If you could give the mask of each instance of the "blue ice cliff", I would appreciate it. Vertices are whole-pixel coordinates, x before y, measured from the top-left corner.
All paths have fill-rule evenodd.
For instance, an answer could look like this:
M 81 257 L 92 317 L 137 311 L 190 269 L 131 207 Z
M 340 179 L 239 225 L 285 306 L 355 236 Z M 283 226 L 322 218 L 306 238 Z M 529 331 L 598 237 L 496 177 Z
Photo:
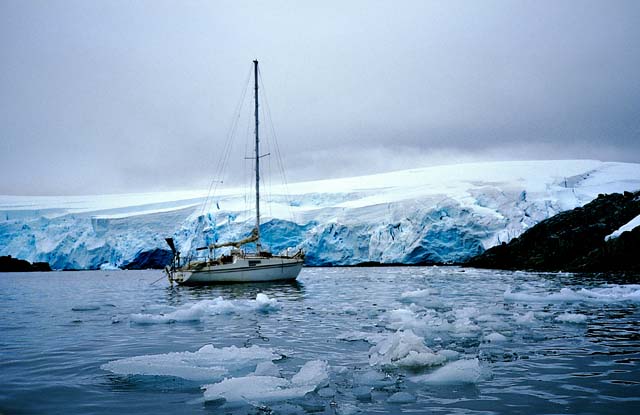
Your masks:
M 264 197 L 261 232 L 264 244 L 273 252 L 304 249 L 307 265 L 351 265 L 366 262 L 393 263 L 449 263 L 463 261 L 497 244 L 508 241 L 540 221 L 562 211 L 584 205 L 602 193 L 640 190 L 640 164 L 603 162 L 588 160 L 558 161 L 495 162 L 431 167 L 366 176 L 289 184 L 288 189 L 276 187 Z M 7 255 L 32 261 L 46 261 L 55 269 L 89 269 L 122 267 L 134 260 L 140 253 L 158 248 L 166 249 L 164 238 L 172 236 L 185 256 L 195 248 L 216 241 L 226 241 L 244 237 L 251 231 L 254 219 L 242 192 L 236 189 L 225 189 L 203 208 L 206 192 L 194 191 L 115 195 L 54 197 L 0 196 L 0 255 Z

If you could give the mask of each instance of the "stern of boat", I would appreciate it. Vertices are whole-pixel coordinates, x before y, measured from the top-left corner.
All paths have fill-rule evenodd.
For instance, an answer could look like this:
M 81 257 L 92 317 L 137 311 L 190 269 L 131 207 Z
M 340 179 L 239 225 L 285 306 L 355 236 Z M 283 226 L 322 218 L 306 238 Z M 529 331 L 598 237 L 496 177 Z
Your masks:
M 175 270 L 168 266 L 164 268 L 167 275 L 169 281 L 172 285 L 175 281 L 178 284 L 182 284 L 188 281 L 192 273 L 189 271 L 184 271 L 177 269 Z

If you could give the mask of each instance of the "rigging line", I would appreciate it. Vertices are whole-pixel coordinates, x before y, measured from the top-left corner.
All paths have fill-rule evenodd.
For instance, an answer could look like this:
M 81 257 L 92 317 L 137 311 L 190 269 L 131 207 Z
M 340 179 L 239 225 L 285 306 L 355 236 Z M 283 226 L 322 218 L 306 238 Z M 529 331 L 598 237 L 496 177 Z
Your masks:
M 286 186 L 287 181 L 281 156 L 279 149 L 278 142 L 273 122 L 273 118 L 271 115 L 270 107 L 268 103 L 267 92 L 266 94 L 266 89 L 262 83 L 262 85 L 264 92 L 263 92 L 265 104 L 267 108 L 269 123 L 274 139 L 275 149 L 279 158 L 282 177 Z
M 273 118 L 271 114 L 270 106 L 268 102 L 268 97 L 266 89 L 262 80 L 262 76 L 259 68 L 259 78 L 263 91 L 263 98 L 266 109 L 268 115 L 269 123 L 273 137 L 274 145 L 278 166 L 279 166 L 284 188 L 284 195 L 290 218 L 295 221 L 295 219 L 291 205 L 290 193 L 287 180 L 282 157 L 279 146 L 278 141 L 273 122 Z
M 273 217 L 273 211 L 272 207 L 274 203 L 273 202 L 273 176 L 271 168 L 271 157 L 267 157 L 267 167 L 266 182 L 263 186 L 266 190 L 266 195 L 269 202 L 267 206 L 269 212 L 269 216 Z M 263 132 L 262 137 L 264 137 L 265 147 L 265 155 L 270 155 L 272 147 L 272 138 L 269 131 L 265 131 L 267 132 Z M 265 120 L 268 118 L 264 108 L 267 105 L 262 105 L 262 119 Z M 263 104 L 264 104 L 264 96 L 263 98 Z
M 253 140 L 252 133 L 251 135 L 252 127 L 255 125 L 251 117 L 247 117 L 247 126 L 245 132 L 245 136 L 244 140 L 245 144 L 244 163 L 242 171 L 243 171 L 243 178 L 242 182 L 245 187 L 244 190 L 244 196 L 245 204 L 244 209 L 245 215 L 254 211 L 250 206 L 254 201 L 253 197 L 255 193 L 251 190 L 254 188 L 255 178 L 255 174 L 249 174 L 250 169 L 246 168 L 248 164 L 253 163 L 253 156 L 248 158 L 248 149 Z
M 217 192 L 218 187 L 221 181 L 220 178 L 226 166 L 228 159 L 228 155 L 232 147 L 232 142 L 237 126 L 238 120 L 240 116 L 242 105 L 244 101 L 248 87 L 248 84 L 250 76 L 250 70 L 247 75 L 247 79 L 245 82 L 245 87 L 239 100 L 235 110 L 231 125 L 227 133 L 227 135 L 219 161 L 210 185 L 206 200 L 202 207 L 202 214 L 209 209 L 209 204 Z M 212 187 L 213 189 L 213 195 L 212 192 Z
M 234 135 L 234 130 L 235 132 L 237 122 L 244 97 L 246 94 L 246 85 L 243 92 L 234 112 L 234 116 L 232 118 L 232 122 L 229 129 L 227 133 L 226 139 L 223 146 L 223 150 L 220 154 L 220 159 L 218 163 L 210 184 L 209 192 L 207 196 L 207 202 L 203 207 L 203 213 L 207 207 L 209 200 L 212 196 L 211 194 L 211 190 L 216 183 L 216 186 L 213 192 L 215 194 L 217 190 L 217 185 L 219 183 L 220 175 L 221 170 L 223 170 L 226 164 L 225 155 L 231 143 L 230 141 Z M 248 79 L 245 83 L 245 86 L 248 82 Z
M 241 110 L 248 88 L 251 72 L 251 67 L 250 67 L 246 77 L 245 84 L 239 100 L 235 108 L 234 116 L 233 116 L 231 124 L 228 130 L 222 152 L 215 170 L 214 171 L 214 175 L 211 181 L 208 189 L 207 196 L 202 206 L 201 214 L 202 216 L 207 209 L 208 210 L 210 199 L 214 198 L 221 180 L 219 180 L 222 171 L 224 171 L 232 143 L 232 139 L 235 134 L 239 117 L 240 117 Z
M 223 162 L 218 167 L 217 176 L 221 178 L 225 174 L 233 146 L 241 117 L 243 112 L 243 106 L 246 101 L 245 98 L 246 94 L 249 89 L 251 71 L 250 69 L 245 83 L 245 87 L 242 98 L 237 108 L 237 112 L 234 123 L 233 128 L 227 141 L 227 144 L 223 150 Z M 216 194 L 219 184 L 220 186 L 221 181 L 219 180 L 215 182 L 214 192 L 214 196 Z

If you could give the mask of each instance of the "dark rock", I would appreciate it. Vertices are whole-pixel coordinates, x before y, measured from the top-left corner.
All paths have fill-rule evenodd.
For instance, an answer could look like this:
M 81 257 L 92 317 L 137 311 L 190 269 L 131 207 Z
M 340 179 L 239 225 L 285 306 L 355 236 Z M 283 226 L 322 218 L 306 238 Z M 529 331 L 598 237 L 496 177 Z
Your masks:
M 585 206 L 561 213 L 539 223 L 508 243 L 491 248 L 468 261 L 465 265 L 484 268 L 537 270 L 535 271 L 570 271 L 577 272 L 640 271 L 640 228 L 624 233 L 618 238 L 605 241 L 605 237 L 613 232 L 640 214 L 640 191 L 633 193 L 602 195 Z
M 0 256 L 0 272 L 23 272 L 46 271 L 51 271 L 50 265 L 45 262 L 36 262 L 32 264 L 28 261 L 15 258 L 9 255 L 10 256 Z
M 157 248 L 158 249 L 140 252 L 135 258 L 135 259 L 122 267 L 124 269 L 136 270 L 145 269 L 162 269 L 172 261 L 173 255 L 171 251 Z

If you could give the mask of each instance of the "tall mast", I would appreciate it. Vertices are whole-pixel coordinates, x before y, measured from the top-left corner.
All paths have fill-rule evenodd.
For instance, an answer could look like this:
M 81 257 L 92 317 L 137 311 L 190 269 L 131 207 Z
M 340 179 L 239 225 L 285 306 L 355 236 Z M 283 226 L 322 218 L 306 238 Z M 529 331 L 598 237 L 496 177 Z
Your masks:
M 256 242 L 256 248 L 259 253 L 261 246 L 259 238 L 260 234 L 260 200 L 259 202 L 260 194 L 259 190 L 260 174 L 259 161 L 260 157 L 259 152 L 259 112 L 258 108 L 259 104 L 258 97 L 258 61 L 254 59 L 254 89 L 255 111 L 255 168 L 256 178 L 255 182 L 256 188 L 256 227 L 258 238 Z

